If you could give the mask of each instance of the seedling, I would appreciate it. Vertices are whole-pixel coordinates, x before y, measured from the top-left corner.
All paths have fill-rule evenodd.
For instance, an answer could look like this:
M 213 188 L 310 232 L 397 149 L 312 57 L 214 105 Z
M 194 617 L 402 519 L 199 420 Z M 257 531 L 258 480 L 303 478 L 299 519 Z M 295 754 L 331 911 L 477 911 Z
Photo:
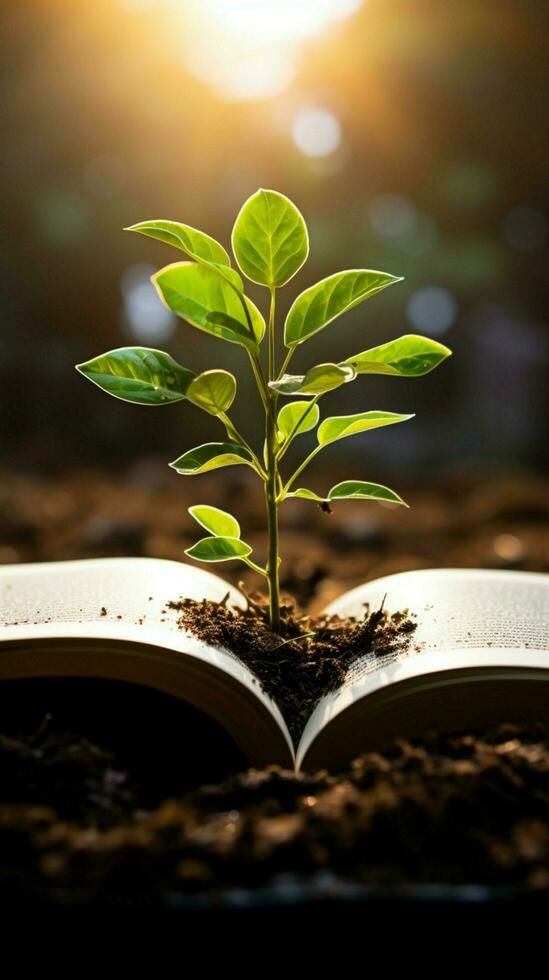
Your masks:
M 295 299 L 284 322 L 285 357 L 279 367 L 275 318 L 277 290 L 286 285 L 306 261 L 309 251 L 308 229 L 300 212 L 288 198 L 276 191 L 260 189 L 243 204 L 232 231 L 232 249 L 242 275 L 269 290 L 268 321 L 245 294 L 243 281 L 224 248 L 207 234 L 173 220 L 145 221 L 125 229 L 156 239 L 183 251 L 190 261 L 174 262 L 151 277 L 161 299 L 170 310 L 196 328 L 245 349 L 259 393 L 265 420 L 265 440 L 262 453 L 257 453 L 228 416 L 238 388 L 234 374 L 219 368 L 197 373 L 177 363 L 169 354 L 154 349 L 135 347 L 118 348 L 78 365 L 76 369 L 112 396 L 141 405 L 166 405 L 186 400 L 221 420 L 228 441 L 207 443 L 189 450 L 169 465 L 182 475 L 193 476 L 230 465 L 247 465 L 264 484 L 268 545 L 264 566 L 252 560 L 252 549 L 242 538 L 237 519 L 214 506 L 194 505 L 188 511 L 208 534 L 185 552 L 189 557 L 210 563 L 239 558 L 268 582 L 270 626 L 277 633 L 280 629 L 278 510 L 287 498 L 307 498 L 328 511 L 336 501 L 353 499 L 386 501 L 407 506 L 399 494 L 385 486 L 356 479 L 346 480 L 333 486 L 324 497 L 295 483 L 316 456 L 329 444 L 358 433 L 408 420 L 413 415 L 371 410 L 320 419 L 319 401 L 325 394 L 366 374 L 418 377 L 427 374 L 452 353 L 446 346 L 423 336 L 407 335 L 336 362 L 314 365 L 301 375 L 287 373 L 294 351 L 341 315 L 402 278 L 382 272 L 363 269 L 339 271 L 308 288 Z M 316 428 L 316 445 L 293 472 L 283 475 L 281 463 L 294 439 Z

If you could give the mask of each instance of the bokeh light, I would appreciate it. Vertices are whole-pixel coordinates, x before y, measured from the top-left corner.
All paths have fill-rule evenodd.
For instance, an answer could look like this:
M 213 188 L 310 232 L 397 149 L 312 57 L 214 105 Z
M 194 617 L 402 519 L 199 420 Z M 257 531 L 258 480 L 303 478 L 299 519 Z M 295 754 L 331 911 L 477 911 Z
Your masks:
M 455 297 L 448 289 L 437 286 L 430 286 L 417 290 L 411 297 L 407 305 L 407 312 L 408 318 L 413 327 L 430 335 L 443 333 L 449 329 L 456 319 L 457 313 L 457 305 Z
M 292 126 L 292 134 L 295 144 L 302 153 L 311 157 L 323 157 L 334 153 L 341 144 L 342 136 L 341 124 L 334 114 L 325 109 L 312 107 L 303 109 L 296 116 Z
M 151 275 L 156 271 L 154 266 L 143 264 L 137 264 L 126 269 L 121 278 L 120 284 L 123 301 L 123 325 L 127 333 L 135 340 L 146 345 L 155 345 L 169 340 L 175 331 L 177 320 L 168 309 L 159 302 L 158 296 L 150 280 Z

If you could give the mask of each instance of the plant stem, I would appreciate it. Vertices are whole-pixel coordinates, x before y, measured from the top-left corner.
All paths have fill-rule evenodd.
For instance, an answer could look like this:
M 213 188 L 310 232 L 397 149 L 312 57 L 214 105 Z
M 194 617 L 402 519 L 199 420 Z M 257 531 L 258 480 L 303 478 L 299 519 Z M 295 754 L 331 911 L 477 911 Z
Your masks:
M 267 574 L 266 570 L 261 567 L 254 562 L 248 557 L 244 557 L 240 559 L 256 572 L 266 578 Z
M 269 615 L 271 630 L 276 633 L 280 633 L 280 599 L 279 576 L 278 533 L 278 504 L 276 484 L 269 478 L 265 488 L 268 524 L 268 540 L 269 544 L 268 555 L 267 574 L 269 589 Z
M 256 382 L 264 408 L 267 413 L 268 411 L 269 397 L 269 390 L 264 378 L 260 363 L 256 355 L 254 355 L 248 348 L 247 351 L 248 354 Z
M 279 380 L 284 375 L 295 350 L 295 346 L 289 349 L 281 368 L 277 380 Z
M 265 484 L 265 493 L 268 527 L 268 550 L 267 575 L 269 590 L 269 617 L 271 630 L 276 633 L 280 632 L 279 546 L 278 519 L 278 501 L 279 479 L 277 457 L 277 437 L 276 414 L 277 393 L 267 387 L 266 433 L 265 431 L 266 446 L 267 480 Z M 275 311 L 275 288 L 270 289 L 270 308 L 268 328 L 268 347 L 269 353 L 268 366 L 268 380 L 274 380 L 275 370 L 275 335 L 274 331 Z

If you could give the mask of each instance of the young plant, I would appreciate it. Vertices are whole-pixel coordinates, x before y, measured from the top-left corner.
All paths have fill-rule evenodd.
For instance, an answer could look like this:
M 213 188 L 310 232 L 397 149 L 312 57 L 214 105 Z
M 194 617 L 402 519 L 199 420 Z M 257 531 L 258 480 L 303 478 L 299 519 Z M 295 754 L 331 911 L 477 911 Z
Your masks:
M 335 501 L 353 499 L 389 501 L 407 506 L 398 494 L 385 486 L 357 479 L 345 480 L 332 487 L 324 497 L 295 483 L 305 469 L 326 446 L 355 434 L 408 420 L 414 416 L 383 411 L 361 411 L 351 415 L 320 418 L 319 401 L 325 394 L 366 374 L 417 377 L 427 374 L 452 353 L 448 348 L 429 338 L 410 334 L 335 362 L 316 364 L 302 374 L 286 373 L 296 348 L 305 343 L 343 314 L 402 278 L 378 271 L 355 269 L 338 272 L 309 287 L 294 300 L 284 323 L 285 357 L 279 366 L 275 316 L 277 290 L 286 285 L 306 261 L 309 251 L 308 229 L 300 212 L 288 198 L 276 191 L 260 189 L 243 204 L 232 230 L 232 248 L 241 274 L 267 289 L 269 298 L 267 321 L 245 293 L 243 281 L 224 248 L 215 239 L 187 225 L 168 220 L 145 221 L 125 229 L 159 240 L 183 252 L 188 259 L 165 266 L 151 278 L 161 299 L 170 310 L 196 328 L 245 349 L 259 393 L 265 420 L 265 440 L 262 454 L 257 453 L 228 416 L 236 394 L 236 377 L 222 368 L 197 373 L 177 363 L 168 353 L 144 347 L 117 348 L 76 366 L 77 370 L 112 396 L 141 405 L 165 405 L 186 400 L 219 419 L 226 431 L 227 441 L 207 443 L 186 451 L 170 465 L 181 475 L 193 476 L 228 465 L 245 465 L 253 469 L 264 486 L 268 543 L 265 565 L 252 561 L 252 549 L 241 537 L 239 522 L 231 515 L 213 506 L 195 505 L 188 511 L 208 534 L 184 553 L 195 559 L 213 563 L 238 558 L 267 580 L 271 629 L 280 630 L 278 510 L 288 498 L 302 498 L 316 502 L 327 511 Z M 281 463 L 294 439 L 317 427 L 315 447 L 293 472 L 282 476 Z

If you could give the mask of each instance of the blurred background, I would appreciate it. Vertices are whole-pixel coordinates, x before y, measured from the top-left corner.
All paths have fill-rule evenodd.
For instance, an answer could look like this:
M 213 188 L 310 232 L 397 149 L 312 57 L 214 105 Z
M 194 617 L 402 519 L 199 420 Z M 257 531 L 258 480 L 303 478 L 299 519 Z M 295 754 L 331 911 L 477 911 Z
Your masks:
M 357 309 L 298 352 L 293 368 L 347 355 L 405 332 L 423 332 L 454 348 L 453 360 L 421 382 L 366 379 L 323 400 L 330 413 L 375 408 L 418 412 L 413 424 L 339 444 L 342 455 L 363 453 L 396 468 L 474 462 L 480 465 L 511 460 L 542 464 L 546 446 L 549 291 L 549 72 L 549 9 L 534 0 L 463 0 L 459 5 L 432 0 L 97 0 L 92 5 L 66 0 L 29 0 L 2 4 L 2 206 L 3 326 L 0 344 L 3 437 L 9 455 L 114 460 L 144 452 L 178 453 L 189 446 L 190 427 L 198 438 L 215 438 L 220 426 L 189 406 L 159 413 L 114 402 L 84 382 L 72 365 L 114 347 L 134 343 L 165 348 L 191 368 L 225 366 L 248 378 L 248 364 L 239 349 L 206 337 L 169 315 L 148 283 L 151 272 L 178 257 L 170 248 L 122 233 L 123 226 L 148 218 L 169 217 L 199 227 L 228 245 L 232 223 L 243 200 L 260 186 L 277 188 L 297 202 L 310 227 L 311 251 L 309 262 L 283 294 L 282 306 L 319 277 L 349 267 L 379 268 L 405 277 L 405 282 Z M 253 389 L 242 382 L 234 415 L 248 422 Z
M 547 463 L 549 322 L 549 72 L 549 6 L 528 0 L 256 0 L 25 0 L 6 0 L 2 6 L 2 269 L 0 359 L 2 465 L 39 474 L 61 467 L 105 467 L 112 473 L 130 470 L 138 481 L 156 465 L 182 491 L 167 462 L 198 442 L 223 437 L 219 424 L 188 404 L 154 411 L 110 399 L 75 373 L 74 364 L 114 347 L 137 344 L 165 349 L 190 368 L 225 367 L 238 373 L 240 388 L 232 415 L 252 439 L 261 439 L 258 405 L 243 351 L 194 330 L 165 311 L 149 282 L 150 274 L 178 256 L 166 246 L 122 232 L 123 226 L 151 218 L 172 218 L 200 228 L 228 246 L 233 221 L 243 200 L 261 186 L 283 191 L 301 208 L 310 229 L 311 258 L 281 295 L 281 313 L 300 290 L 332 272 L 351 267 L 376 268 L 406 277 L 404 282 L 357 308 L 297 352 L 291 370 L 346 356 L 410 331 L 430 335 L 451 346 L 455 355 L 436 372 L 420 380 L 365 378 L 323 399 L 324 413 L 341 414 L 370 408 L 418 413 L 412 423 L 343 441 L 329 451 L 336 476 L 427 483 L 441 474 L 539 472 Z M 247 478 L 241 466 L 226 478 L 236 493 Z M 307 485 L 325 491 L 325 483 L 312 473 Z M 251 287 L 250 294 L 263 305 L 266 291 Z

